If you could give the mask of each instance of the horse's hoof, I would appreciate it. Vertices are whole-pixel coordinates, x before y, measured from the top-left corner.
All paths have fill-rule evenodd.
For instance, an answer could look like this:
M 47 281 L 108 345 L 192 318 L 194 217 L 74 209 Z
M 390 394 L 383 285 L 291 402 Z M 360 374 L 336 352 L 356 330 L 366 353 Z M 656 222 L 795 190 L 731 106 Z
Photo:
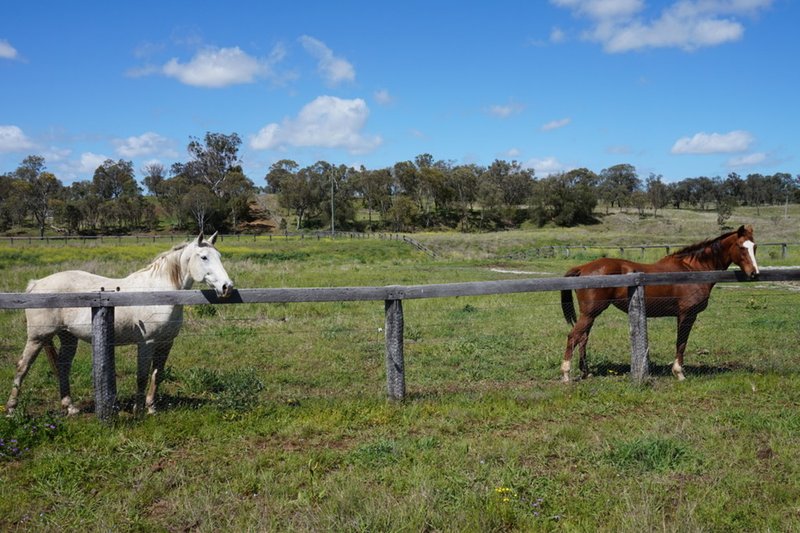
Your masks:
M 67 416 L 72 416 L 80 414 L 80 409 L 72 405 L 70 405 L 66 407 Z

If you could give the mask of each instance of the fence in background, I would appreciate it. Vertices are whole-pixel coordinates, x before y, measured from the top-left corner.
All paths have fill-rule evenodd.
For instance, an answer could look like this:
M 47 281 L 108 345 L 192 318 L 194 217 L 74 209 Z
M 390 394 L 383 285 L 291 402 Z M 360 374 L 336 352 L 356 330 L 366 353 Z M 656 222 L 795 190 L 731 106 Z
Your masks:
M 387 395 L 390 400 L 401 400 L 405 397 L 403 300 L 430 298 L 456 297 L 615 287 L 628 287 L 631 346 L 631 377 L 636 382 L 642 382 L 649 374 L 647 327 L 644 302 L 644 286 L 653 285 L 726 283 L 745 281 L 741 271 L 711 271 L 713 272 L 635 273 L 622 275 L 469 282 L 447 284 L 367 287 L 239 289 L 226 299 L 219 299 L 212 290 L 137 292 L 122 293 L 112 286 L 98 292 L 72 293 L 0 293 L 0 309 L 92 307 L 93 355 L 93 372 L 97 415 L 102 421 L 112 418 L 116 411 L 116 382 L 114 372 L 114 308 L 120 306 L 284 303 L 359 301 L 383 301 L 385 313 L 385 352 L 387 379 Z M 800 269 L 776 270 L 762 270 L 758 281 L 767 282 L 800 281 Z
M 405 234 L 393 233 L 321 232 L 291 232 L 260 234 L 231 234 L 218 236 L 221 241 L 250 242 L 296 239 L 314 239 L 319 240 L 323 238 L 396 240 L 405 242 L 434 258 L 438 257 L 437 253 L 428 246 Z M 195 235 L 121 235 L 117 236 L 88 236 L 0 237 L 0 242 L 8 242 L 11 246 L 38 243 L 57 245 L 78 244 L 85 245 L 93 243 L 116 243 L 131 242 L 138 243 L 166 241 L 183 242 L 197 236 Z M 648 249 L 662 249 L 666 256 L 688 244 L 668 244 L 646 245 L 641 244 L 619 245 L 589 245 L 577 244 L 555 245 L 532 248 L 534 255 L 541 256 L 550 256 L 561 255 L 569 258 L 574 252 L 585 252 L 589 250 L 597 250 L 601 251 L 612 250 L 622 255 L 631 250 L 638 250 L 642 259 Z M 786 258 L 789 247 L 800 247 L 800 242 L 768 242 L 759 244 L 760 248 L 779 248 L 781 260 Z

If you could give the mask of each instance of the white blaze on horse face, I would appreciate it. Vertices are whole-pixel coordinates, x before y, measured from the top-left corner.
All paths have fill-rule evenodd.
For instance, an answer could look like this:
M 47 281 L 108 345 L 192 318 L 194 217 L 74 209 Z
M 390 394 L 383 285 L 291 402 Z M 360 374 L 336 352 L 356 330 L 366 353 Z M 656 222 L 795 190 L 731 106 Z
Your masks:
M 743 243 L 743 247 L 747 250 L 750 260 L 755 270 L 755 273 L 758 274 L 759 270 L 756 259 L 755 254 L 755 245 L 753 241 L 748 240 Z

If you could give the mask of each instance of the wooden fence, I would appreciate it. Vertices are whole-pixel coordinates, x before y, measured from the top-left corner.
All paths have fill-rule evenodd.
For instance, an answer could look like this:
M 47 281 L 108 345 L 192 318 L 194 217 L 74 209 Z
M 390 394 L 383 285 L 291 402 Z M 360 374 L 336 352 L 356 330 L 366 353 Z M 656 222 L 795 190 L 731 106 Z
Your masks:
M 434 258 L 438 256 L 435 251 L 413 238 L 403 234 L 393 233 L 333 232 L 316 231 L 318 232 L 291 232 L 254 234 L 232 234 L 219 236 L 222 242 L 228 240 L 232 242 L 286 239 L 292 238 L 301 239 L 311 239 L 332 238 L 401 240 Z M 127 235 L 107 236 L 68 236 L 22 237 L 16 236 L 0 237 L 0 242 L 7 242 L 13 246 L 23 244 L 43 243 L 48 244 L 62 244 L 113 243 L 120 244 L 124 241 L 139 243 L 168 240 L 172 242 L 183 242 L 197 236 L 195 235 Z M 614 250 L 623 255 L 628 251 L 638 251 L 643 259 L 647 250 L 652 249 L 664 250 L 666 256 L 688 244 L 662 244 L 650 245 L 638 244 L 616 245 L 595 245 L 573 244 L 555 245 L 533 248 L 535 255 L 544 256 L 552 256 L 558 254 L 568 257 L 575 252 L 594 250 Z M 760 248 L 780 248 L 780 259 L 785 259 L 789 248 L 800 246 L 798 242 L 768 242 L 759 244 Z
M 403 400 L 406 391 L 404 369 L 404 331 L 403 300 L 488 295 L 614 287 L 629 287 L 629 317 L 631 344 L 631 376 L 636 383 L 642 382 L 649 374 L 647 327 L 644 302 L 644 287 L 649 285 L 723 283 L 746 281 L 741 271 L 710 271 L 712 272 L 640 273 L 608 276 L 564 277 L 425 285 L 401 285 L 375 287 L 238 289 L 228 299 L 219 299 L 212 290 L 137 292 L 122 293 L 115 287 L 105 287 L 101 292 L 69 293 L 0 293 L 0 309 L 92 307 L 93 348 L 93 373 L 97 416 L 103 421 L 115 416 L 116 396 L 113 331 L 114 308 L 119 306 L 284 303 L 353 301 L 384 301 L 385 317 L 385 350 L 388 399 Z M 800 269 L 762 269 L 759 282 L 800 281 Z

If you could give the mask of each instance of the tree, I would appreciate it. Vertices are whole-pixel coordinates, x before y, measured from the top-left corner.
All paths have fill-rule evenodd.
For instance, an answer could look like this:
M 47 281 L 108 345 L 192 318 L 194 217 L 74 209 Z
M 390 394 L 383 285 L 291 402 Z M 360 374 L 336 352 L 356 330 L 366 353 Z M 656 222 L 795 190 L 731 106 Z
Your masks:
M 249 203 L 255 189 L 254 183 L 243 174 L 239 172 L 231 172 L 222 187 L 223 198 L 228 209 L 229 214 L 232 226 L 235 229 L 240 221 L 249 213 Z
M 398 195 L 393 198 L 392 204 L 387 213 L 388 218 L 393 227 L 394 231 L 406 231 L 412 226 L 415 219 L 419 215 L 418 207 L 415 202 L 405 195 Z
M 206 187 L 197 184 L 192 186 L 184 196 L 182 200 L 183 208 L 193 216 L 198 231 L 203 232 L 205 230 L 208 219 L 215 206 L 216 198 Z
M 103 200 L 114 200 L 123 196 L 132 197 L 140 195 L 141 191 L 136 181 L 132 162 L 121 160 L 115 162 L 112 160 L 108 159 L 95 170 L 93 178 L 93 185 L 96 193 Z
M 653 210 L 654 218 L 657 214 L 657 211 L 662 208 L 667 206 L 669 202 L 669 190 L 667 186 L 661 182 L 663 176 L 653 174 L 651 173 L 646 182 L 646 193 L 648 201 Z
M 639 190 L 642 181 L 638 178 L 635 167 L 629 164 L 618 164 L 601 171 L 599 187 L 600 196 L 606 203 L 607 207 L 613 207 L 615 203 L 620 208 L 627 205 L 630 198 L 634 191 Z
M 265 177 L 268 192 L 275 193 L 281 193 L 281 185 L 284 179 L 289 178 L 299 169 L 299 165 L 294 160 L 282 159 L 271 165 L 269 170 Z
M 373 227 L 372 215 L 374 211 L 378 212 L 382 220 L 386 220 L 386 214 L 391 205 L 393 179 L 391 171 L 389 168 L 374 170 L 368 170 L 363 167 L 354 175 L 354 182 L 355 190 L 361 197 L 362 201 L 368 212 L 368 226 L 371 231 Z
M 456 205 L 460 213 L 461 230 L 466 232 L 468 219 L 468 215 L 478 197 L 478 189 L 479 177 L 485 170 L 475 165 L 461 165 L 452 169 L 449 176 L 451 187 L 454 192 Z
M 7 229 L 14 224 L 21 224 L 27 213 L 27 192 L 29 189 L 29 185 L 16 177 L 11 173 L 0 175 L 0 229 Z
M 414 201 L 418 203 L 419 191 L 419 175 L 416 166 L 411 161 L 397 162 L 393 168 L 394 177 L 399 187 L 399 191 Z
M 494 184 L 499 192 L 500 196 L 501 205 L 506 208 L 511 208 L 526 203 L 532 192 L 534 180 L 534 171 L 531 169 L 525 169 L 516 161 L 509 162 L 502 160 L 495 160 L 486 170 L 480 178 Z
M 325 189 L 322 199 L 318 208 L 323 223 L 331 228 L 331 232 L 334 232 L 336 227 L 342 228 L 355 223 L 355 212 L 352 201 L 354 189 L 351 176 L 355 171 L 344 165 L 334 166 L 324 161 L 320 161 L 313 165 L 314 170 L 321 178 L 321 184 Z
M 765 202 L 767 195 L 764 176 L 760 174 L 749 174 L 746 179 L 745 186 L 745 193 L 747 204 L 751 206 L 756 206 L 757 211 L 757 215 L 760 215 L 760 205 Z
M 16 171 L 16 177 L 27 184 L 26 201 L 28 211 L 33 215 L 40 232 L 40 236 L 43 237 L 47 221 L 52 213 L 52 201 L 57 198 L 63 189 L 62 183 L 51 172 L 45 172 L 45 161 L 43 157 L 31 155 L 25 158 Z
M 150 194 L 158 198 L 163 194 L 163 184 L 166 178 L 165 175 L 165 167 L 160 163 L 150 163 L 144 167 L 143 171 L 144 175 L 143 181 Z
M 597 204 L 597 196 L 593 185 L 597 182 L 597 175 L 587 169 L 577 169 L 569 172 L 553 175 L 538 181 L 535 186 L 531 208 L 531 217 L 540 227 L 551 221 L 559 226 L 571 226 L 582 223 L 590 223 L 594 221 L 593 212 Z
M 297 217 L 296 230 L 301 228 L 307 215 L 317 209 L 323 199 L 323 176 L 312 167 L 305 167 L 297 172 L 284 175 L 280 182 L 280 193 L 278 197 L 279 205 L 284 208 L 293 211 Z
M 722 232 L 726 227 L 726 221 L 732 216 L 735 205 L 735 199 L 731 196 L 726 196 L 717 203 L 717 222 L 720 229 Z
M 241 173 L 238 151 L 241 141 L 240 137 L 235 132 L 229 135 L 207 132 L 202 142 L 196 138 L 192 138 L 187 148 L 192 160 L 185 165 L 182 172 L 191 180 L 206 185 L 215 196 L 219 197 L 223 195 L 224 183 L 234 171 Z

